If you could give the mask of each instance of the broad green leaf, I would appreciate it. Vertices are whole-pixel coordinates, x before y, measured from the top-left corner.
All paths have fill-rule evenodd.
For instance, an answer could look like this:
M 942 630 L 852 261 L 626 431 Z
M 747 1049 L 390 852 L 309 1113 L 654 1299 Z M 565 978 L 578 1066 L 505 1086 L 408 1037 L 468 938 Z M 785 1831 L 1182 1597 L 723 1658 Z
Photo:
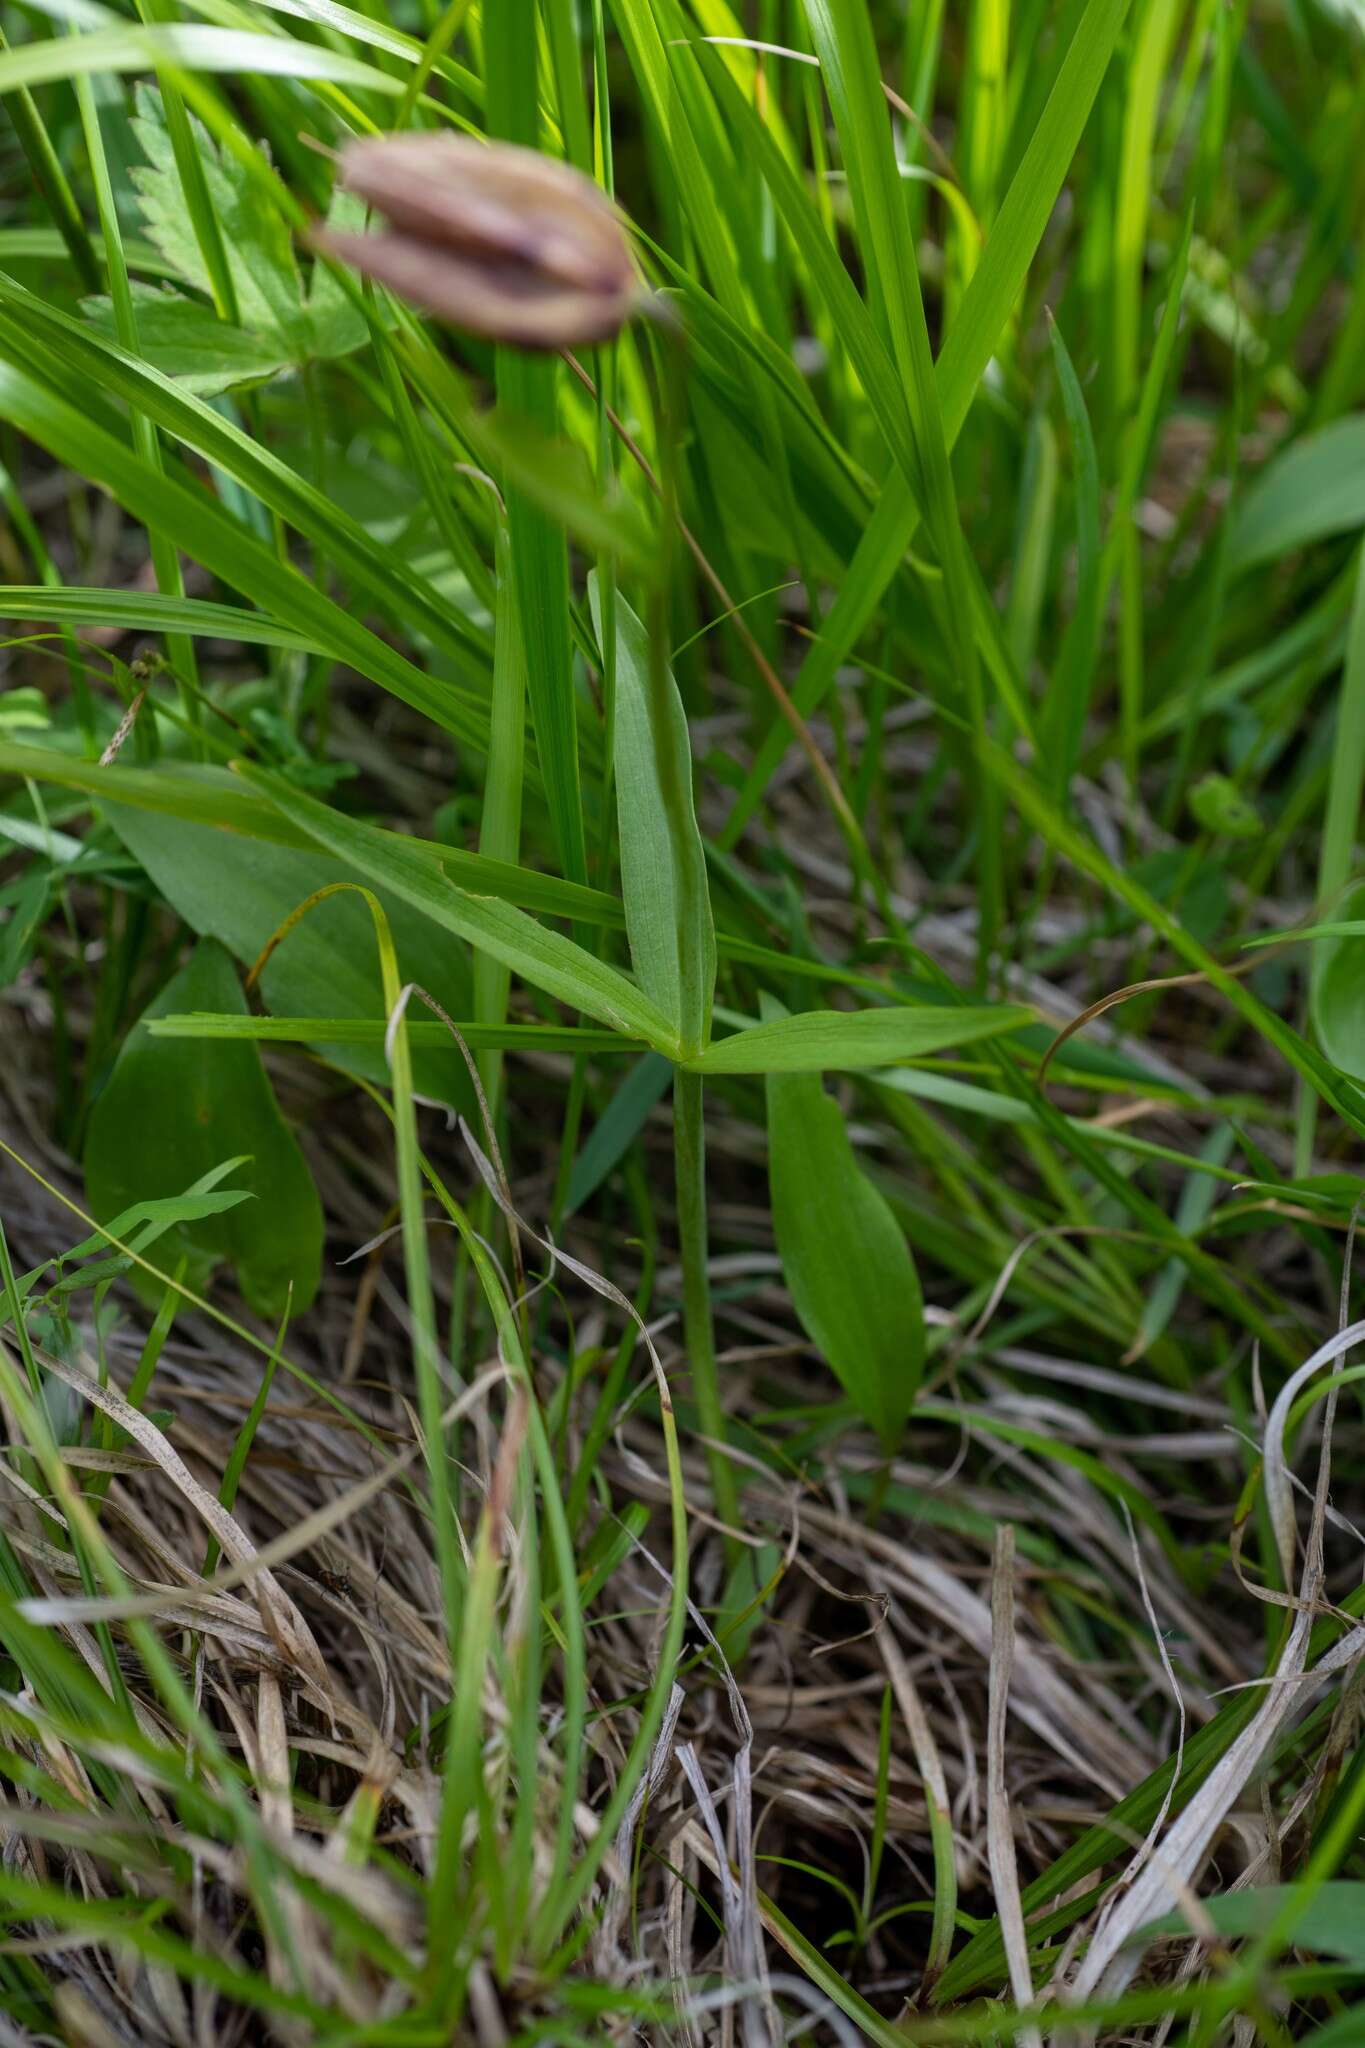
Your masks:
M 200 121 L 190 117 L 189 124 L 207 193 L 220 227 L 239 317 L 248 334 L 271 336 L 286 361 L 300 359 L 307 353 L 300 317 L 302 288 L 290 233 L 279 212 L 262 205 L 260 194 L 244 165 L 235 157 L 223 155 Z M 131 125 L 147 161 L 131 170 L 147 237 L 188 285 L 212 299 L 212 282 L 194 231 L 159 94 L 143 82 L 135 91 L 136 113 Z
M 1330 929 L 1315 948 L 1311 986 L 1312 1017 L 1315 1034 L 1324 1054 L 1341 1072 L 1365 1084 L 1365 937 Z M 1350 891 L 1339 904 L 1340 917 L 1333 922 L 1339 925 L 1357 924 L 1365 932 L 1365 884 Z
M 686 1063 L 692 1070 L 705 1074 L 756 1074 L 853 1070 L 890 1065 L 1008 1033 L 1034 1021 L 1035 1012 L 1016 1004 L 985 1007 L 889 1007 L 856 1012 L 820 1011 L 773 1017 L 711 1044 L 701 1056 Z
M 250 1161 L 234 1177 L 255 1199 L 179 1228 L 174 1234 L 200 1269 L 226 1260 L 233 1266 L 244 1298 L 261 1315 L 278 1317 L 290 1299 L 296 1312 L 312 1301 L 320 1278 L 323 1226 L 321 1206 L 303 1155 L 280 1114 L 256 1049 L 248 1044 L 211 1045 L 154 1039 L 148 1027 L 152 1018 L 194 1007 L 245 1014 L 246 1004 L 228 953 L 213 941 L 204 939 L 135 1025 L 91 1114 L 84 1159 L 88 1201 L 96 1219 L 108 1220 L 138 1202 L 178 1197 L 228 1157 L 246 1155 Z
M 1365 415 L 1352 415 L 1297 440 L 1265 466 L 1245 493 L 1233 515 L 1228 547 L 1228 573 L 1238 574 L 1326 538 L 1365 527 Z
M 921 1289 L 906 1239 L 886 1200 L 860 1169 L 839 1107 L 815 1074 L 771 1074 L 766 1083 L 769 1179 L 775 1235 L 786 1281 L 800 1321 L 859 1411 L 890 1449 L 913 1405 L 924 1365 L 924 1327 Z
M 258 769 L 243 765 L 240 772 L 253 787 L 268 795 L 286 817 L 377 889 L 387 889 L 476 948 L 486 951 L 534 986 L 631 1038 L 639 1038 L 674 1057 L 678 1049 L 672 1027 L 654 1003 L 628 979 L 562 935 L 544 927 L 516 907 L 458 888 L 441 866 L 397 836 L 341 815 Z
M 1334 1879 L 1312 1889 L 1303 1907 L 1293 1913 L 1291 1942 L 1294 1947 L 1317 1952 L 1365 1968 L 1365 1883 Z M 1200 1916 L 1207 1916 L 1219 1933 L 1232 1937 L 1261 1936 L 1289 1913 L 1299 1895 L 1308 1888 L 1291 1884 L 1262 1885 L 1199 1900 Z M 1144 1941 L 1165 1935 L 1188 1935 L 1191 1931 L 1189 1919 L 1178 1911 L 1142 1928 L 1136 1938 Z
M 139 349 L 148 363 L 199 396 L 212 396 L 236 387 L 264 381 L 290 365 L 290 358 L 279 342 L 221 321 L 210 307 L 166 287 L 134 283 L 130 292 L 136 313 Z M 82 311 L 93 328 L 112 341 L 118 338 L 113 302 L 102 297 L 83 301 Z
M 343 863 L 313 847 L 297 849 L 269 845 L 203 826 L 109 803 L 104 815 L 168 902 L 198 935 L 216 939 L 249 968 L 293 912 L 318 890 L 351 877 Z M 271 1012 L 286 1016 L 383 1020 L 384 1008 L 372 916 L 358 894 L 347 890 L 314 905 L 273 952 L 261 973 L 261 994 Z M 451 1017 L 464 1016 L 470 1007 L 471 980 L 466 950 L 406 904 L 381 893 L 404 980 L 420 980 Z M 447 1033 L 443 1041 L 414 1055 L 414 1083 L 418 1092 L 473 1112 L 468 1069 Z M 323 1034 L 312 1043 L 341 1066 L 383 1086 L 389 1080 L 382 1044 L 360 1045 Z
M 670 1020 L 684 1049 L 700 1051 L 709 1037 L 716 968 L 716 947 L 704 850 L 693 807 L 692 759 L 687 719 L 670 669 L 661 657 L 656 668 L 644 624 L 618 594 L 615 602 L 616 662 L 615 776 L 622 890 L 632 961 L 639 984 Z M 594 622 L 600 640 L 604 625 L 599 582 L 595 573 L 588 579 Z

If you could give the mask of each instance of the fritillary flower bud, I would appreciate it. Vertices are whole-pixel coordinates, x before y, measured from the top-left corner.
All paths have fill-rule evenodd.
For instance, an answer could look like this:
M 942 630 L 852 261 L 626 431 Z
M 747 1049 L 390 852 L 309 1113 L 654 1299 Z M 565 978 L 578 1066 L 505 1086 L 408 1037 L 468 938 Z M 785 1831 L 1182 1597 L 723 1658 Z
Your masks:
M 605 340 L 621 329 L 642 295 L 624 228 L 606 193 L 574 167 L 529 149 L 451 134 L 422 132 L 355 140 L 341 152 L 339 181 L 387 220 L 388 228 L 358 235 L 328 231 L 318 237 L 320 246 L 418 308 L 470 333 L 529 349 L 552 350 Z

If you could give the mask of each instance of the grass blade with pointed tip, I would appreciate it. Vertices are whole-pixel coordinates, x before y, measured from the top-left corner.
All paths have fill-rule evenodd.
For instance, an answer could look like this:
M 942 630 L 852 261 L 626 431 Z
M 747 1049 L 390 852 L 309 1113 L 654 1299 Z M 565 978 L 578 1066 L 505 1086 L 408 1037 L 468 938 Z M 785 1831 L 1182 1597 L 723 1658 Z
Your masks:
M 652 647 L 643 623 L 618 593 L 614 605 L 616 644 L 615 778 L 622 892 L 632 960 L 640 985 L 671 1022 L 684 1053 L 698 1053 L 708 1039 L 716 968 L 716 946 L 703 847 L 693 808 L 692 760 L 687 721 L 670 668 Z M 599 636 L 605 628 L 599 581 L 595 573 L 588 579 L 594 619 Z
M 306 652 L 320 651 L 316 638 L 253 610 L 210 601 L 120 588 L 53 587 L 44 585 L 6 585 L 3 593 L 4 615 L 11 620 L 113 626 L 123 629 L 188 634 Z
M 1006 1034 L 1036 1020 L 1033 1010 L 1020 1006 L 1001 1005 L 992 1007 L 883 1008 L 850 1013 L 824 1010 L 768 1019 L 713 1043 L 688 1065 L 699 1074 L 757 1074 L 854 1070 L 889 1065 Z

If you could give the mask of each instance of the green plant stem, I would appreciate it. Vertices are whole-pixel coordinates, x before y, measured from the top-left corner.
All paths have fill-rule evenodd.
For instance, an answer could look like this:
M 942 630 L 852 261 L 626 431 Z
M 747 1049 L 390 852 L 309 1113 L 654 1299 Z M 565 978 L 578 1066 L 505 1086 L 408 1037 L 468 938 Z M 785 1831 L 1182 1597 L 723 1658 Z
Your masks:
M 710 1441 L 708 1452 L 715 1512 L 731 1528 L 738 1524 L 739 1502 L 735 1471 L 724 1450 L 725 1418 L 720 1396 L 709 1278 L 702 1077 L 678 1069 L 674 1078 L 675 1182 L 683 1287 L 684 1334 L 694 1395 L 703 1431 Z M 738 1547 L 732 1538 L 726 1540 L 732 1559 Z

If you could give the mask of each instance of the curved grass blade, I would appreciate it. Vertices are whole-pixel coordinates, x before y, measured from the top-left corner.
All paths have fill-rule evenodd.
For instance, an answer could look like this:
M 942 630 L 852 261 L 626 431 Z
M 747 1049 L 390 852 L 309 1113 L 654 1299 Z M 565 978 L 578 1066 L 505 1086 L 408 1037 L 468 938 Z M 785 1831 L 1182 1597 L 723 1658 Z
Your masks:
M 90 762 L 77 756 L 0 740 L 0 773 L 83 791 L 99 799 L 236 833 L 271 844 L 305 848 L 317 844 L 313 835 L 289 818 L 269 797 L 247 787 L 242 776 L 221 768 L 184 764 L 154 768 Z M 602 891 L 441 843 L 379 831 L 380 840 L 390 839 L 473 893 L 516 904 L 545 916 L 615 927 L 624 925 L 624 912 L 618 899 Z
M 1128 0 L 1089 0 L 1038 123 L 1019 164 L 937 362 L 935 375 L 949 449 L 956 443 L 982 377 L 1008 323 L 1107 70 L 1127 10 Z M 791 690 L 803 718 L 813 715 L 864 630 L 903 559 L 919 521 L 920 509 L 902 474 L 890 475 L 839 593 Z M 786 747 L 786 732 L 775 728 L 767 734 L 720 837 L 723 848 L 733 846 L 764 793 Z
M 173 537 L 177 545 L 232 587 L 269 608 L 279 618 L 314 638 L 319 646 L 433 720 L 439 727 L 479 749 L 486 745 L 487 716 L 449 686 L 434 681 L 322 593 L 308 579 L 250 534 L 209 496 L 150 468 L 127 445 L 13 362 L 0 362 L 0 415 L 63 462 L 106 487 L 137 520 Z

